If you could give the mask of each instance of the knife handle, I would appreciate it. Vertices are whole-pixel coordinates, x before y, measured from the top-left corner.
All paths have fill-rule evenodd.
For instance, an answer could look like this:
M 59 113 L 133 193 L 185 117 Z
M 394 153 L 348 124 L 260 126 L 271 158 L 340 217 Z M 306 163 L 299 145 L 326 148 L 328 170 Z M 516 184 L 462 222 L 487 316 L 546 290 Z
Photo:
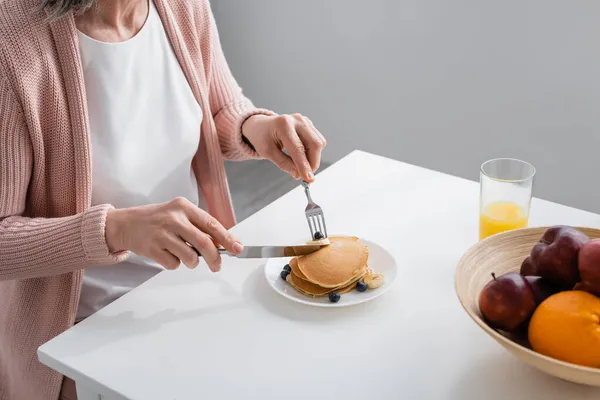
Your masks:
M 198 257 L 202 257 L 201 253 L 200 253 L 197 249 L 187 242 L 185 242 L 197 255 Z M 217 248 L 218 252 L 222 255 L 231 255 L 226 251 L 228 250 L 221 248 Z

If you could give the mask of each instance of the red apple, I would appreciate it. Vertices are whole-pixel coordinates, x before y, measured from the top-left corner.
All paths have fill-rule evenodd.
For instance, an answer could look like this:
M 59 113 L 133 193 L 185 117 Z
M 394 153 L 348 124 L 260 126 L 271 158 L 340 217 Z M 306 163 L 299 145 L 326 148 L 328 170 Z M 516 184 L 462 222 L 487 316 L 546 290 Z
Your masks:
M 584 245 L 579 252 L 578 263 L 579 271 L 581 279 L 581 287 L 585 290 L 589 292 L 600 296 L 600 239 L 594 239 Z
M 540 276 L 548 280 L 552 284 L 565 289 L 571 289 L 580 279 L 578 264 L 578 255 L 581 248 L 589 241 L 589 237 L 583 233 L 571 227 L 565 226 L 555 226 L 547 230 L 539 241 L 534 247 L 531 252 L 531 259 L 536 275 Z
M 524 277 L 516 273 L 510 273 L 497 277 L 492 273 L 493 279 L 484 287 L 479 297 L 479 307 L 484 319 L 491 327 L 509 332 L 515 332 L 520 330 L 525 325 L 532 315 L 537 305 L 535 295 L 531 286 Z
M 600 292 L 595 289 L 588 284 L 583 282 L 578 282 L 580 283 L 577 283 L 573 289 L 573 290 L 578 291 L 582 291 L 595 295 L 595 296 L 600 297 Z
M 559 290 L 549 282 L 543 278 L 538 276 L 525 276 L 525 280 L 527 281 L 531 288 L 533 292 L 536 301 L 536 305 L 540 304 L 547 298 L 554 294 L 559 292 Z
M 534 266 L 529 255 L 523 262 L 520 269 L 520 274 L 523 276 L 531 276 L 536 275 Z

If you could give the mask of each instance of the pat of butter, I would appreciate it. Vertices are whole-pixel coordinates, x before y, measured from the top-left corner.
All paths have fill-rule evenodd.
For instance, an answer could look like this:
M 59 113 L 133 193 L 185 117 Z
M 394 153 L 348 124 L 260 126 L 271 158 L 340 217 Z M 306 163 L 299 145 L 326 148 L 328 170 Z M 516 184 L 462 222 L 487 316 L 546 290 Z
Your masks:
M 307 242 L 308 245 L 320 245 L 322 246 L 329 245 L 331 244 L 328 238 L 323 238 L 325 239 L 317 240 L 312 240 Z

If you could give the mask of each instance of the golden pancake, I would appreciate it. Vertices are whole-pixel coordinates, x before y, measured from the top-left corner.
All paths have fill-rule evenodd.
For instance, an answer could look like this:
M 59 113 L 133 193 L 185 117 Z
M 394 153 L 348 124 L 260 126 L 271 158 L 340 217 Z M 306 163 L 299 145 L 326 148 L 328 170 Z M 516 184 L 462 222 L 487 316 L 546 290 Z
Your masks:
M 293 273 L 288 274 L 285 280 L 293 286 L 296 290 L 305 295 L 314 297 L 321 296 L 325 295 L 333 289 L 323 288 L 318 286 L 306 280 L 302 279 L 297 276 Z
M 338 289 L 346 287 L 348 285 L 354 284 L 365 276 L 366 276 L 367 271 L 367 267 L 365 266 L 360 272 L 360 273 L 356 275 L 353 279 L 340 286 L 336 288 L 333 288 L 333 290 L 337 291 Z
M 358 275 L 354 280 L 345 286 L 341 288 L 335 290 L 338 294 L 342 294 L 347 293 L 355 289 L 357 282 L 364 278 L 366 275 L 366 269 L 362 274 Z
M 312 283 L 323 288 L 337 288 L 345 286 L 354 281 L 356 277 L 363 273 L 367 263 L 368 257 L 368 248 L 364 245 L 355 237 L 330 237 L 329 239 L 331 244 L 313 253 L 303 256 L 297 258 L 297 266 L 308 282 Z
M 299 268 L 298 265 L 298 257 L 291 259 L 289 263 L 291 269 L 291 273 L 295 274 L 296 276 L 297 277 L 305 281 L 308 281 L 308 279 L 302 272 Z M 367 269 L 364 275 L 366 275 L 372 272 L 370 268 L 366 265 Z
M 302 279 L 292 273 L 288 274 L 286 281 L 292 285 L 296 290 L 305 295 L 312 297 L 317 297 L 326 295 L 331 292 L 336 291 L 340 294 L 343 294 L 349 292 L 355 288 L 357 282 L 365 276 L 367 271 L 365 267 L 362 273 L 357 276 L 353 281 L 340 288 L 324 288 Z
M 302 272 L 299 268 L 298 265 L 298 260 L 297 258 L 293 258 L 289 263 L 292 273 L 303 280 L 308 281 L 308 279 Z
M 367 276 L 367 270 L 365 267 L 360 273 L 349 282 L 334 288 L 324 288 L 321 287 L 311 282 L 307 281 L 295 276 L 293 278 L 298 286 L 303 288 L 304 291 L 310 294 L 321 293 L 323 289 L 327 290 L 326 294 L 333 291 L 338 291 L 344 289 L 349 286 L 351 286 L 360 280 Z M 314 286 L 321 288 L 313 293 L 313 289 Z

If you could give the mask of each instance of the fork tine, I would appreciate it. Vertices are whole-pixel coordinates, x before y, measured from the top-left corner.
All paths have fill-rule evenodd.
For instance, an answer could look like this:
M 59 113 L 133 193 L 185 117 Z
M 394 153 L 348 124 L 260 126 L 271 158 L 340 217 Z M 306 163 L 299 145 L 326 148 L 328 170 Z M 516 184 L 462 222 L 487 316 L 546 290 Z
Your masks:
M 318 224 L 318 231 L 323 235 L 325 235 L 323 231 L 323 226 L 322 228 L 320 214 L 317 214 L 315 217 L 315 219 Z
M 325 222 L 325 219 L 323 214 L 321 214 L 321 218 L 323 226 L 323 230 L 322 234 L 323 233 L 326 239 L 328 236 L 327 230 Z
M 314 229 L 313 240 L 314 238 L 314 234 L 315 234 L 320 231 L 319 225 L 318 223 L 318 219 L 317 217 L 313 215 L 312 217 L 313 227 L 314 225 Z
M 310 216 L 306 216 L 307 221 L 309 226 L 309 230 L 311 231 L 311 237 L 314 237 L 314 232 L 313 227 L 311 221 L 312 223 L 312 220 Z

